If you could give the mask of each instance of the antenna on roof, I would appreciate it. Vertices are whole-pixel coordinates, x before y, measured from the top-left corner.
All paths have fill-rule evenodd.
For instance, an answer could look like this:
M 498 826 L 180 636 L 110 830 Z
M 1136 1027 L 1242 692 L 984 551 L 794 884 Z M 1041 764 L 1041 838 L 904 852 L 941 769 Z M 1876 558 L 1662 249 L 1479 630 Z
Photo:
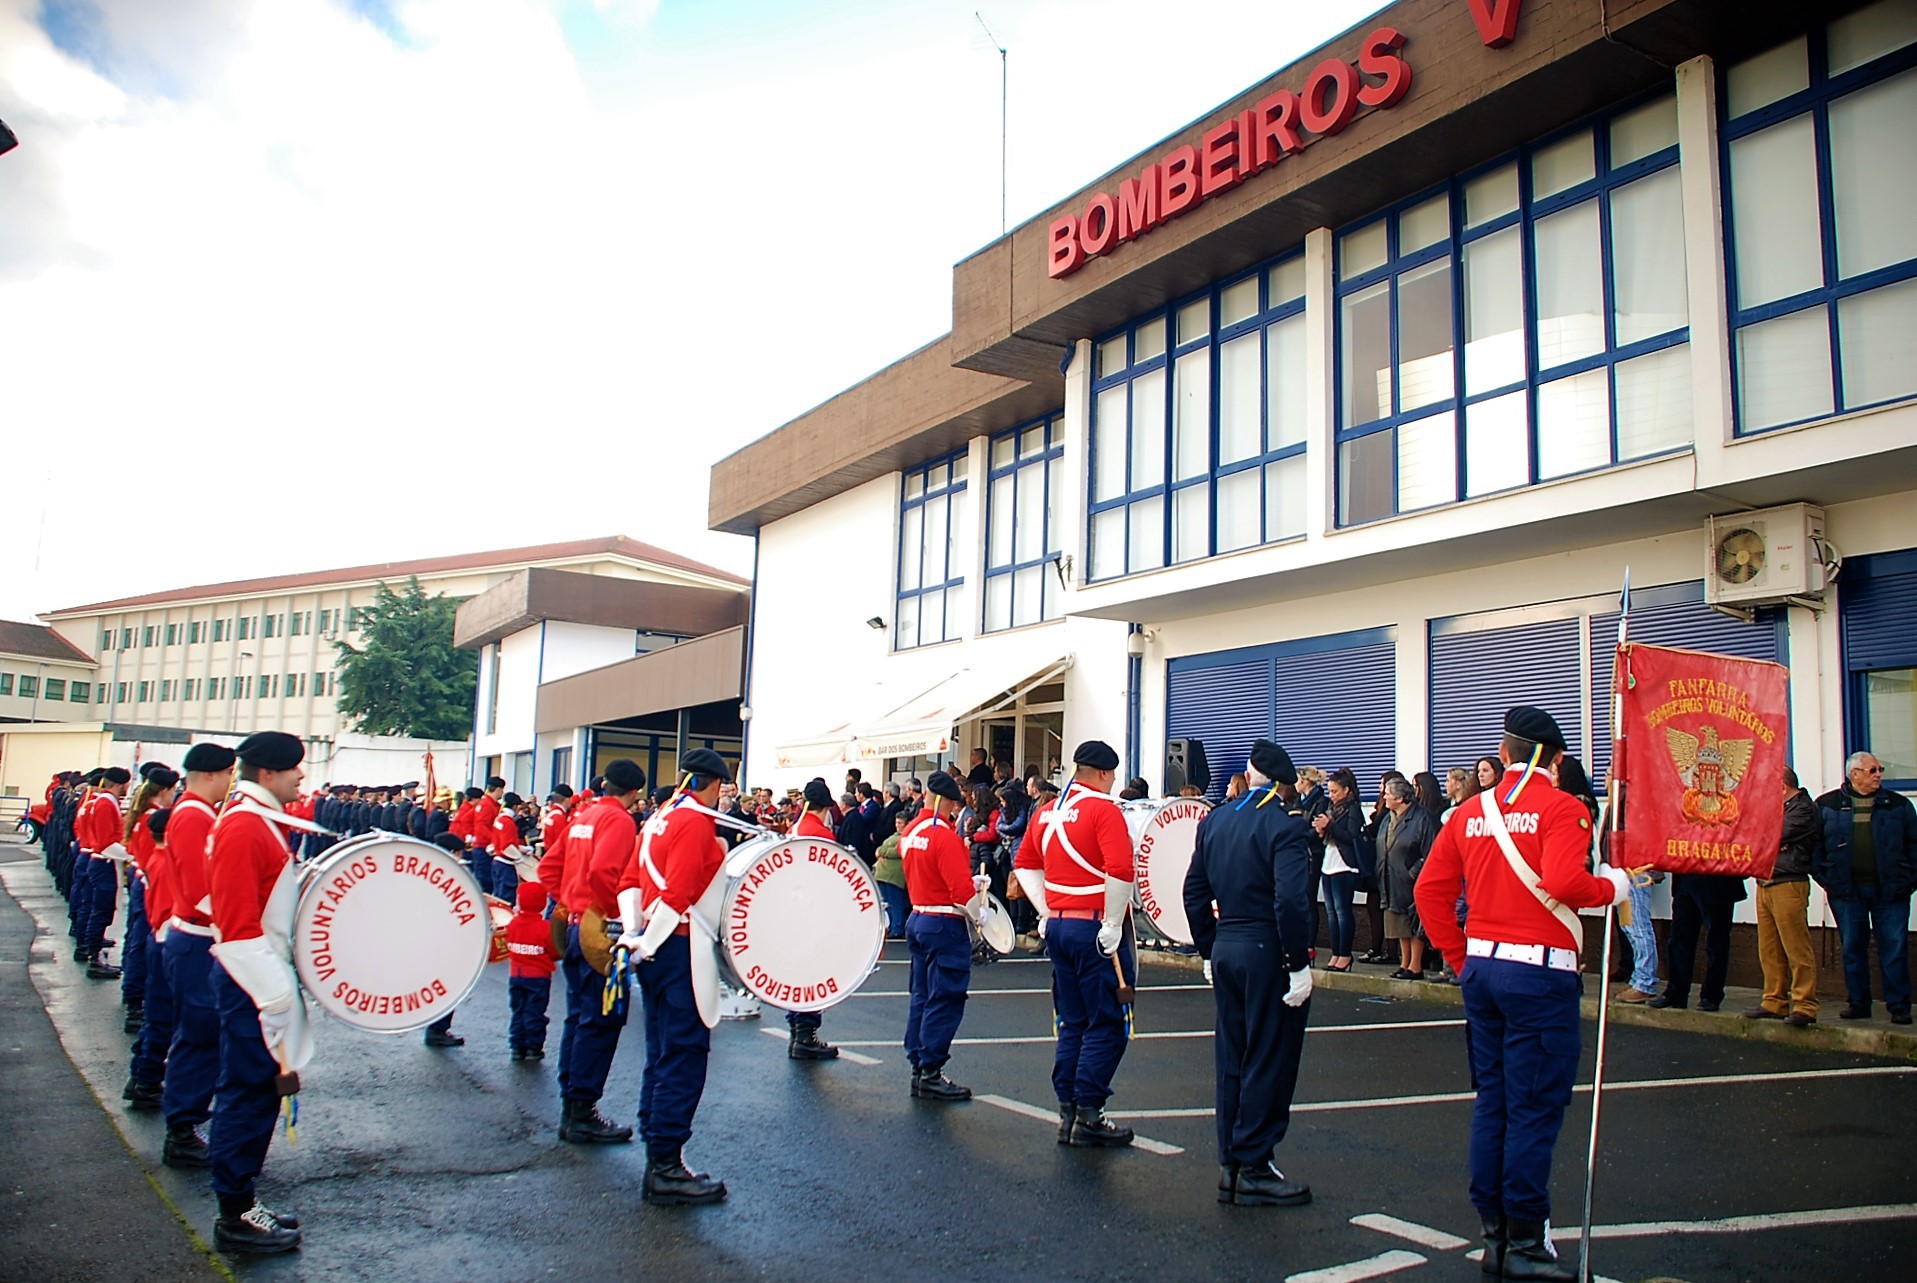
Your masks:
M 979 12 L 975 10 L 975 18 L 991 45 L 998 53 L 1001 59 L 1001 236 L 1008 230 L 1007 211 L 1007 106 L 1008 84 L 1008 50 L 997 38 Z

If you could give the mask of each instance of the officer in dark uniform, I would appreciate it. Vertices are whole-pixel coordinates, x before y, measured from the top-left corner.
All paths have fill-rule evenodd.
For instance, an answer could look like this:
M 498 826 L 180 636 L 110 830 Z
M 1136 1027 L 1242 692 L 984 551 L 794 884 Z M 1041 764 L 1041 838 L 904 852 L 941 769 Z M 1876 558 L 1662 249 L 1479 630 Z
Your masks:
M 1220 1167 L 1219 1201 L 1244 1206 L 1292 1206 L 1311 1202 L 1310 1187 L 1285 1176 L 1274 1164 L 1274 1151 L 1285 1135 L 1302 1052 L 1313 982 L 1309 966 L 1310 852 L 1308 827 L 1285 806 L 1280 786 L 1295 786 L 1296 770 L 1283 747 L 1260 738 L 1251 749 L 1248 794 L 1211 812 L 1200 826 L 1183 893 L 1187 916 L 1214 987 L 1217 1137 Z

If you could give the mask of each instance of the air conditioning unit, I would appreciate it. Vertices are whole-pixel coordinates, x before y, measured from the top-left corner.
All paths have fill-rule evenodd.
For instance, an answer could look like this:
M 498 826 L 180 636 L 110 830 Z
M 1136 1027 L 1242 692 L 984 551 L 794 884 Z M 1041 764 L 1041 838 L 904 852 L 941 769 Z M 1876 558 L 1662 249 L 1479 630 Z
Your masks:
M 1799 601 L 1821 595 L 1827 583 L 1823 509 L 1802 503 L 1711 517 L 1707 527 L 1705 601 L 1712 606 L 1745 607 Z

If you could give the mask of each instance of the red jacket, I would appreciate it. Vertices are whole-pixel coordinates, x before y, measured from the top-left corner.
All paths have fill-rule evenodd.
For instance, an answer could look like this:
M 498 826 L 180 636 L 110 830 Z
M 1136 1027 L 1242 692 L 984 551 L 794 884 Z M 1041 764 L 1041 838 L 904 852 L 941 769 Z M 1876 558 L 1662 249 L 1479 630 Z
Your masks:
M 500 812 L 500 803 L 489 794 L 484 794 L 474 803 L 471 838 L 474 845 L 490 850 L 494 835 L 494 824 Z
M 577 817 L 568 832 L 566 880 L 560 897 L 570 912 L 582 912 L 590 906 L 608 918 L 618 918 L 617 899 L 620 872 L 633 853 L 638 826 L 625 805 L 615 798 L 601 798 Z
M 630 851 L 616 889 L 640 888 L 642 904 L 649 911 L 654 903 L 663 900 L 668 908 L 681 914 L 705 892 L 723 862 L 726 850 L 711 816 L 684 803 L 684 796 L 662 807 L 646 822 L 644 834 Z
M 491 850 L 497 855 L 502 855 L 509 849 L 520 845 L 521 840 L 515 813 L 509 810 L 501 809 L 494 822 Z
M 922 811 L 908 826 L 899 843 L 900 856 L 904 867 L 909 899 L 914 906 L 962 906 L 975 896 L 968 847 L 948 820 L 937 818 L 930 809 Z
M 172 902 L 173 914 L 185 922 L 202 927 L 211 925 L 207 858 L 216 815 L 213 805 L 192 793 L 182 794 L 171 810 L 166 827 L 165 845 L 173 878 Z
M 818 838 L 828 841 L 836 841 L 835 833 L 825 817 L 817 812 L 808 810 L 801 815 L 790 835 L 796 838 Z
M 1014 863 L 1017 868 L 1043 870 L 1048 910 L 1105 910 L 1105 877 L 1125 882 L 1134 881 L 1133 850 L 1129 829 L 1116 800 L 1073 783 L 1050 803 L 1036 810 Z
M 103 789 L 92 793 L 82 806 L 74 822 L 75 837 L 83 851 L 95 855 L 122 841 L 123 825 L 120 803 L 115 795 Z
M 573 912 L 566 905 L 563 898 L 564 885 L 568 870 L 568 836 L 571 825 L 571 815 L 562 811 L 555 822 L 545 829 L 542 836 L 544 850 L 537 869 L 537 880 L 554 902 L 559 904 L 563 912 Z
M 259 813 L 265 806 L 256 802 L 251 805 L 228 805 L 214 824 L 208 863 L 213 925 L 220 940 L 229 942 L 263 936 L 262 913 L 276 883 L 291 856 L 279 828 Z
M 507 944 L 509 955 L 509 973 L 512 978 L 550 978 L 561 955 L 553 946 L 550 924 L 541 916 L 546 897 L 542 889 L 533 883 L 524 883 L 519 887 L 517 909 L 507 927 Z
M 127 844 L 144 884 L 144 912 L 151 929 L 157 930 L 173 916 L 172 899 L 172 875 L 165 848 L 155 843 L 143 814 Z

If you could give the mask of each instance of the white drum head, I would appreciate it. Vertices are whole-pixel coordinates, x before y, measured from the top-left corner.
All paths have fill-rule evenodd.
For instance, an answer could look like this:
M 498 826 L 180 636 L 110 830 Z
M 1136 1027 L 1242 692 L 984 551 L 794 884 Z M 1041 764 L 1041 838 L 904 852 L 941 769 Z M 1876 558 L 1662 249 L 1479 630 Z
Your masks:
M 333 848 L 311 867 L 296 908 L 292 949 L 303 988 L 324 1009 L 349 1025 L 372 1031 L 397 1033 L 418 1029 L 450 1013 L 476 986 L 488 958 L 494 929 L 487 902 L 461 859 L 433 845 L 404 837 L 371 835 Z
M 848 997 L 874 969 L 884 940 L 885 921 L 876 886 L 862 862 L 847 848 L 818 839 L 759 839 L 741 846 L 728 861 L 729 878 L 719 928 L 724 953 L 740 985 L 769 1004 L 795 1011 L 820 1011 Z
M 1183 885 L 1194 855 L 1198 825 L 1209 813 L 1209 807 L 1197 798 L 1131 802 L 1123 807 L 1135 846 L 1136 892 L 1138 907 L 1159 934 L 1179 944 L 1192 945 L 1193 936 L 1183 903 Z
M 1013 951 L 1016 941 L 1016 933 L 1011 921 L 1008 908 L 998 897 L 988 894 L 978 928 L 980 936 L 993 951 L 1001 955 L 1008 955 Z

